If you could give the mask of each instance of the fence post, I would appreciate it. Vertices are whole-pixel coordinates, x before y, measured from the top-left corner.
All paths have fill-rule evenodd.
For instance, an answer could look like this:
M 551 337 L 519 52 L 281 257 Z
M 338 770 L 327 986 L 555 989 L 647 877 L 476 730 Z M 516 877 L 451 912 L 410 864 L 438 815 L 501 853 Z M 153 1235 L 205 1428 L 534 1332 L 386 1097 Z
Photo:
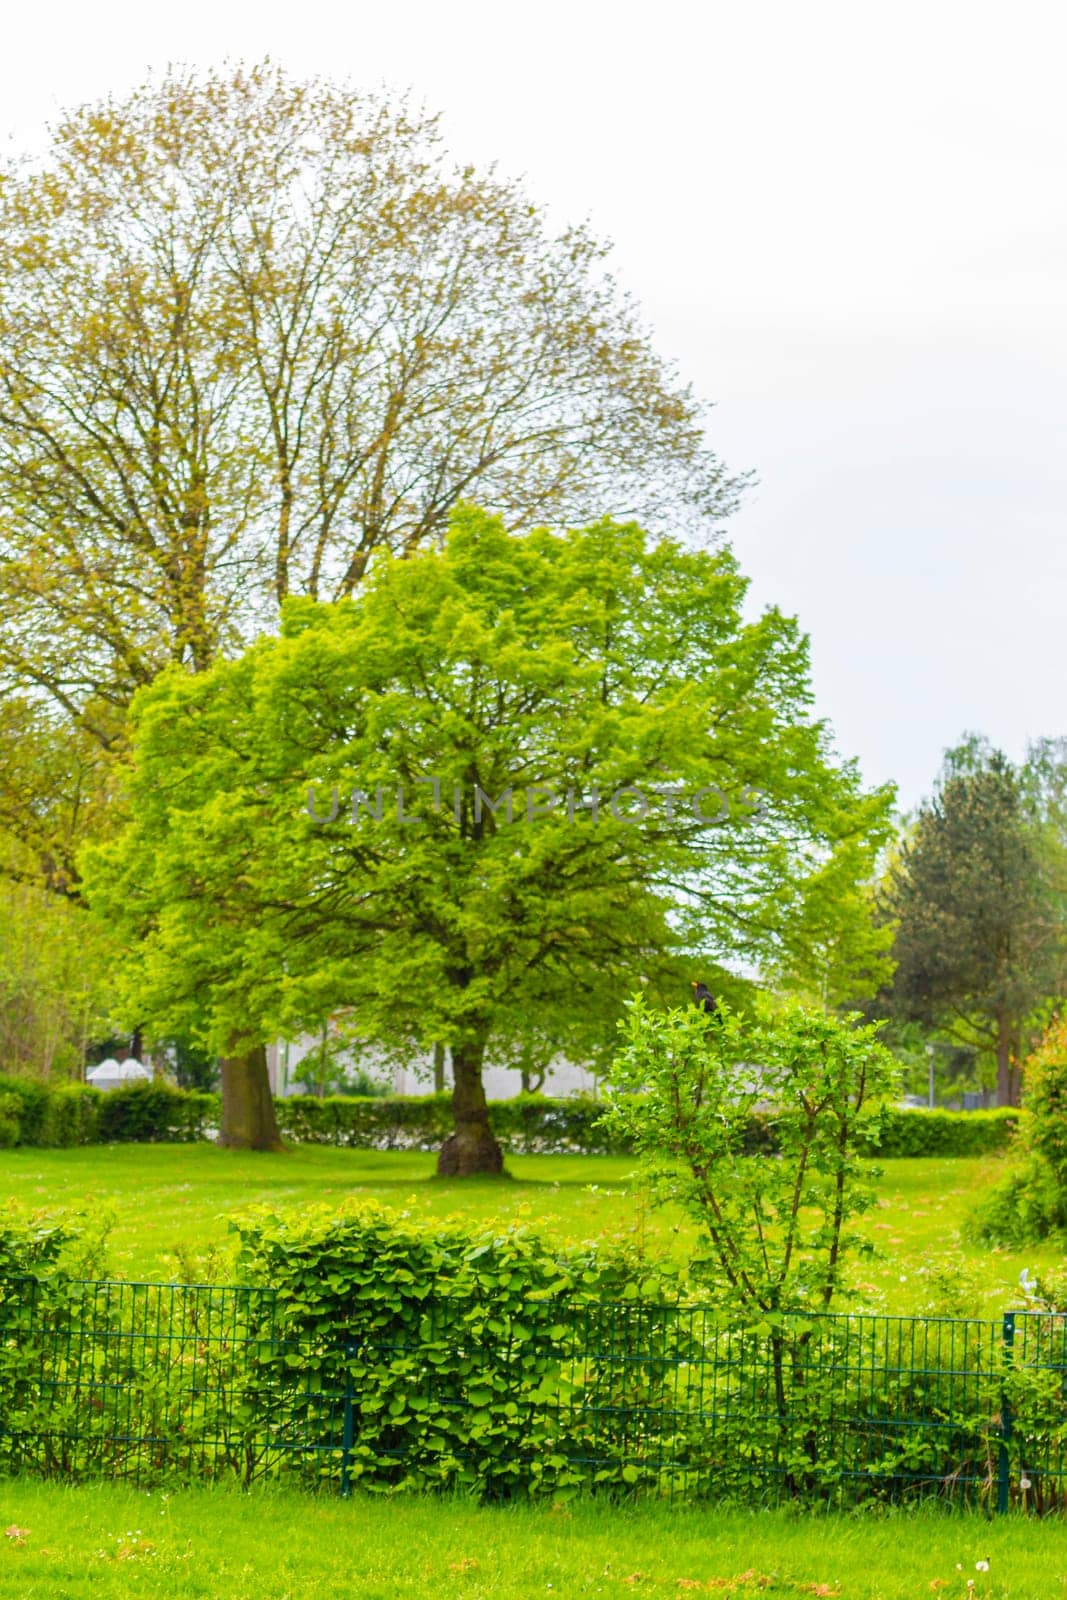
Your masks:
M 354 1391 L 352 1373 L 352 1361 L 357 1349 L 356 1344 L 348 1344 L 345 1353 L 345 1385 L 343 1403 L 343 1424 L 340 1493 L 343 1498 L 351 1497 L 351 1460 L 354 1441 Z
M 1010 1478 L 1010 1463 L 1009 1444 L 1012 1434 L 1012 1417 L 1006 1382 L 1007 1370 L 1013 1358 L 1015 1327 L 1015 1312 L 1004 1312 L 1002 1320 L 1002 1340 L 1003 1360 L 999 1436 L 997 1513 L 1006 1513 L 1009 1508 Z

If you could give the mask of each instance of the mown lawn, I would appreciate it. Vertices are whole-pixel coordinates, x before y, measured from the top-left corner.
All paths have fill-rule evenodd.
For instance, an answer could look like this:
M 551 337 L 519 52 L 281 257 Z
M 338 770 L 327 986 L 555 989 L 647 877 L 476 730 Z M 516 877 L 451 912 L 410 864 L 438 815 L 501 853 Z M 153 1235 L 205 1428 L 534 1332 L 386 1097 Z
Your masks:
M 540 1224 L 562 1238 L 635 1235 L 654 1249 L 685 1255 L 692 1233 L 680 1219 L 644 1208 L 630 1183 L 633 1162 L 621 1158 L 532 1156 L 510 1158 L 511 1180 L 437 1180 L 431 1155 L 340 1150 L 306 1146 L 278 1155 L 230 1152 L 208 1145 L 172 1146 L 119 1145 L 62 1151 L 26 1149 L 0 1151 L 0 1192 L 33 1207 L 81 1209 L 94 1218 L 114 1217 L 108 1252 L 111 1273 L 127 1277 L 227 1276 L 228 1216 L 254 1202 L 294 1208 L 361 1195 L 429 1217 L 461 1215 L 487 1223 L 516 1220 Z M 1058 1259 L 1055 1250 L 990 1251 L 962 1243 L 958 1232 L 968 1207 L 1003 1167 L 998 1159 L 897 1160 L 886 1162 L 878 1207 L 862 1224 L 882 1257 L 857 1261 L 854 1272 L 865 1306 L 897 1312 L 940 1311 L 991 1315 L 1016 1302 L 1019 1272 Z
M 73 1488 L 8 1480 L 0 1486 L 0 1595 L 7 1600 L 165 1600 L 394 1600 L 431 1595 L 437 1600 L 569 1600 L 590 1596 L 833 1596 L 845 1600 L 916 1600 L 935 1593 L 945 1600 L 1044 1600 L 1067 1594 L 1067 1524 L 919 1511 L 850 1517 L 714 1509 L 700 1510 L 577 1502 L 564 1510 L 529 1506 L 490 1509 L 451 1499 L 325 1500 L 279 1491 L 247 1494 L 215 1490 L 147 1494 L 117 1487 Z

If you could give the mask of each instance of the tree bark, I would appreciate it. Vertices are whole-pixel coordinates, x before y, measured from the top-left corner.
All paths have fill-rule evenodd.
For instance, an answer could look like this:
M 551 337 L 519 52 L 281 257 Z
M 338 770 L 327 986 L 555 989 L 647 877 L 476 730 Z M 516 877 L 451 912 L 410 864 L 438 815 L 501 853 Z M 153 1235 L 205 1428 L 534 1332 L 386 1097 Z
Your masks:
M 222 1123 L 218 1141 L 220 1145 L 238 1149 L 281 1151 L 283 1147 L 276 1121 L 267 1068 L 265 1045 L 259 1044 L 243 1052 L 238 1052 L 220 1059 L 222 1094 Z
M 446 1047 L 443 1043 L 435 1043 L 434 1048 L 433 1079 L 435 1093 L 440 1094 L 444 1092 L 446 1087 L 445 1078 Z
M 484 1040 L 453 1045 L 451 1052 L 453 1076 L 452 1106 L 455 1130 L 445 1142 L 439 1154 L 437 1170 L 441 1176 L 468 1176 L 478 1174 L 500 1174 L 503 1170 L 503 1152 L 490 1127 L 482 1074 L 485 1046 Z
M 1011 1058 L 1012 1034 L 1010 1019 L 1006 1013 L 1000 1013 L 997 1018 L 997 1107 L 1018 1106 L 1020 1098 L 1019 1094 L 1018 1073 L 1013 1070 Z

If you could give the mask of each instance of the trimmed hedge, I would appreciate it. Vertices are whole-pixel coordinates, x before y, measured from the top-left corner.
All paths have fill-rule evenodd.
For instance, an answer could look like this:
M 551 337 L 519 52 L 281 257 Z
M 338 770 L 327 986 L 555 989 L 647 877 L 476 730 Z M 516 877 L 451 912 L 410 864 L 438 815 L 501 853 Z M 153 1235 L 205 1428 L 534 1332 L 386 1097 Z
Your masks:
M 34 1080 L 6 1077 L 0 1079 L 0 1147 L 26 1146 L 59 1148 L 100 1143 L 135 1142 L 193 1142 L 206 1139 L 219 1120 L 218 1096 L 176 1089 L 164 1081 L 137 1082 L 105 1092 L 83 1084 L 48 1085 Z
M 1004 1151 L 1011 1146 L 1021 1125 L 1022 1112 L 1010 1108 L 965 1112 L 895 1108 L 886 1108 L 881 1141 L 875 1153 L 884 1157 L 972 1157 Z
M 11 1077 L 0 1079 L 0 1146 L 64 1147 L 112 1142 L 194 1142 L 212 1137 L 221 1117 L 218 1095 L 177 1089 L 162 1081 L 135 1083 L 108 1092 L 77 1084 L 50 1085 Z M 280 1133 L 292 1142 L 360 1149 L 436 1151 L 452 1129 L 449 1094 L 403 1097 L 294 1097 L 275 1100 Z M 560 1098 L 522 1094 L 510 1100 L 490 1102 L 490 1120 L 496 1136 L 509 1154 L 629 1154 L 629 1148 L 597 1125 L 604 1104 L 585 1095 Z M 1010 1109 L 961 1113 L 888 1107 L 883 1113 L 881 1142 L 873 1153 L 886 1157 L 940 1157 L 985 1155 L 1008 1149 L 1021 1123 L 1021 1113 Z M 750 1124 L 750 1152 L 771 1154 L 776 1148 L 772 1117 L 757 1113 Z
M 450 1094 L 387 1098 L 329 1097 L 319 1100 L 309 1097 L 279 1099 L 274 1102 L 282 1135 L 296 1142 L 335 1145 L 356 1148 L 436 1150 L 453 1129 Z M 625 1154 L 625 1147 L 595 1126 L 603 1110 L 603 1103 L 585 1095 L 557 1099 L 536 1095 L 521 1095 L 510 1100 L 489 1102 L 490 1123 L 496 1136 L 509 1153 Z
M 449 1095 L 376 1099 L 342 1098 L 276 1100 L 276 1109 L 283 1136 L 298 1142 L 361 1148 L 435 1150 L 452 1129 Z M 490 1121 L 494 1132 L 508 1153 L 628 1154 L 630 1148 L 597 1126 L 604 1104 L 585 1095 L 557 1099 L 526 1094 L 510 1100 L 490 1102 Z M 1021 1112 L 1010 1109 L 964 1112 L 888 1107 L 883 1111 L 881 1141 L 870 1153 L 886 1157 L 970 1157 L 1007 1150 L 1020 1126 Z M 774 1153 L 776 1146 L 772 1117 L 757 1112 L 750 1123 L 750 1153 Z

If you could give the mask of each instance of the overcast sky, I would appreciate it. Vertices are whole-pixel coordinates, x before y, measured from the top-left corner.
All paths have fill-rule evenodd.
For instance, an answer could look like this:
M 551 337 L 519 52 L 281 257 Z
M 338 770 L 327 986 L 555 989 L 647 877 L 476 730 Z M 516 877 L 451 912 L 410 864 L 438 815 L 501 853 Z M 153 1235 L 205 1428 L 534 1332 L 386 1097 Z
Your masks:
M 811 636 L 818 706 L 870 781 L 896 780 L 905 806 L 927 792 L 943 747 L 973 727 L 1020 756 L 1028 737 L 1066 733 L 1067 591 L 1067 97 L 1062 89 L 1066 30 L 1057 4 L 860 4 L 660 1 L 635 8 L 553 0 L 522 8 L 460 0 L 370 6 L 188 0 L 165 6 L 61 3 L 7 8 L 0 72 L 0 132 L 10 148 L 40 147 L 46 123 L 67 105 L 125 91 L 169 62 L 206 64 L 271 57 L 297 73 L 326 73 L 368 87 L 412 88 L 443 120 L 454 154 L 520 176 L 559 219 L 586 219 L 615 242 L 615 275 L 641 300 L 658 346 L 710 402 L 710 441 L 729 465 L 760 476 L 730 532 L 756 599 L 796 613 Z

